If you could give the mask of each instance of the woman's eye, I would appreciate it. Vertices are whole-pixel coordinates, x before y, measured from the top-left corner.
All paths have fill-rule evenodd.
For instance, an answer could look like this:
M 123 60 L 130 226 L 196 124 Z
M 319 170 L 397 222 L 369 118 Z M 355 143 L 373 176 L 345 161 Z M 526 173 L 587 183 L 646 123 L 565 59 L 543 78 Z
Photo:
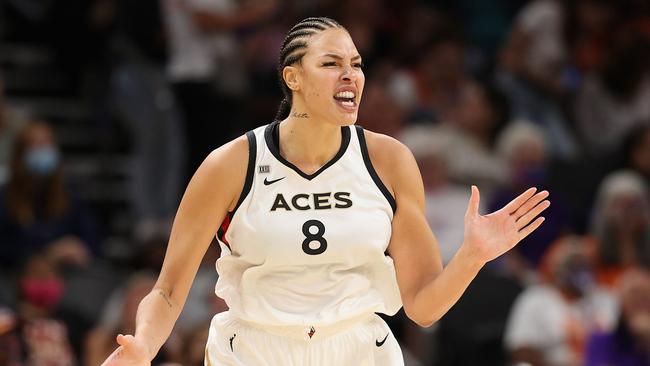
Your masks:
M 356 63 L 352 65 L 356 68 L 363 69 L 365 65 L 362 63 Z
M 321 65 L 328 67 L 326 66 L 336 66 L 336 62 L 326 62 Z

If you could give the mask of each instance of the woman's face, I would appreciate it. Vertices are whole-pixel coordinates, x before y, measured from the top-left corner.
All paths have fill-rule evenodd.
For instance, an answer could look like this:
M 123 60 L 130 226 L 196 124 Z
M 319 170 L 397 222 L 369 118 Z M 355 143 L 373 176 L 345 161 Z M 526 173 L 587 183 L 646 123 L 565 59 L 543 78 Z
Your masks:
M 26 137 L 27 143 L 28 148 L 56 148 L 53 134 L 51 129 L 44 125 L 39 124 L 32 127 Z
M 48 177 L 56 170 L 59 164 L 60 156 L 54 138 L 52 130 L 47 125 L 41 124 L 35 124 L 29 128 L 24 137 L 26 146 L 25 154 L 23 158 L 23 162 L 27 171 L 36 176 Z
M 310 117 L 337 125 L 350 125 L 356 122 L 365 79 L 362 69 L 362 60 L 349 34 L 345 30 L 335 28 L 326 30 L 309 37 L 307 50 L 301 61 L 301 65 L 296 65 L 296 87 L 293 96 L 294 100 L 292 113 L 301 114 L 305 113 Z
M 641 195 L 630 193 L 629 194 L 619 193 L 609 199 L 607 206 L 606 204 L 605 214 L 609 224 L 620 230 L 639 235 L 644 232 L 648 224 L 649 215 L 646 199 Z

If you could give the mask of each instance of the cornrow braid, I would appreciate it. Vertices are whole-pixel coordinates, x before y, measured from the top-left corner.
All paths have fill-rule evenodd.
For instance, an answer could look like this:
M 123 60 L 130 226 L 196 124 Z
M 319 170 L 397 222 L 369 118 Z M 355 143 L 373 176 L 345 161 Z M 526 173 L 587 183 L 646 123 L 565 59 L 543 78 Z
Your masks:
M 275 118 L 277 120 L 285 119 L 289 115 L 292 105 L 292 92 L 286 84 L 282 75 L 284 67 L 300 62 L 306 51 L 308 38 L 324 30 L 334 28 L 339 28 L 346 29 L 334 20 L 326 17 L 309 17 L 295 24 L 289 31 L 281 46 L 278 67 L 277 69 L 280 87 L 283 93 L 284 97 L 280 104 L 278 111 Z

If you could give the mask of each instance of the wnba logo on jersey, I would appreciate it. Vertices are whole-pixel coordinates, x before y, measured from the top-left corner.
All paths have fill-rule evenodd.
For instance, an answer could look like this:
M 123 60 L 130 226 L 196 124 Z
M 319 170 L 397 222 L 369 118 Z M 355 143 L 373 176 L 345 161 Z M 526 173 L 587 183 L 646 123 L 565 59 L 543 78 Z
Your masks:
M 302 193 L 294 195 L 289 201 L 280 193 L 276 195 L 270 211 L 275 211 L 279 209 L 283 209 L 290 212 L 292 209 L 301 210 L 309 210 L 311 209 L 320 210 L 336 208 L 351 208 L 353 203 L 350 197 L 350 192 L 328 192 L 326 193 L 314 193 L 310 195 Z
M 267 174 L 265 173 L 270 173 L 270 165 L 259 165 L 258 168 L 258 173 Z

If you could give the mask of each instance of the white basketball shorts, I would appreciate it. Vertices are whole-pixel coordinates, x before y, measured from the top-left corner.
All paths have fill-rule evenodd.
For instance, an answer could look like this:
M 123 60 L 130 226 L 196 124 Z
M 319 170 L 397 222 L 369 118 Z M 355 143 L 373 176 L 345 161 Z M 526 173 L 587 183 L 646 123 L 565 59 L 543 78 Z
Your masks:
M 404 362 L 400 346 L 386 323 L 380 317 L 373 313 L 325 326 L 274 326 L 252 323 L 230 316 L 229 312 L 225 311 L 214 316 L 211 323 L 206 349 L 205 366 L 376 366 L 403 366 Z

